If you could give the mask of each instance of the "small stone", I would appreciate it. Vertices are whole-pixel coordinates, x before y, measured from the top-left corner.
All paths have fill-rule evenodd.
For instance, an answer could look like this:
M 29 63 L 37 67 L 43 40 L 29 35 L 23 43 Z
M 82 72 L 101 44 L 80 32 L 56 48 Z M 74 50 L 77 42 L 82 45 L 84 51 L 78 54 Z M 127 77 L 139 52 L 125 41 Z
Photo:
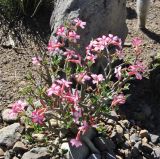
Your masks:
M 139 134 L 141 138 L 145 138 L 144 137 L 148 138 L 149 135 L 147 130 L 141 130 Z
M 133 156 L 134 158 L 138 157 L 140 153 L 139 151 L 140 150 L 135 147 L 133 147 L 131 151 L 132 158 Z
M 131 135 L 130 138 L 131 143 L 134 144 L 139 141 L 141 140 L 138 135 L 139 134 L 135 133 Z
M 114 125 L 115 123 L 115 121 L 111 119 L 108 119 L 107 124 L 109 124 Z
M 131 147 L 131 142 L 129 141 L 125 141 L 124 146 L 124 148 L 130 149 Z
M 0 156 L 4 156 L 4 152 L 0 147 Z
M 127 148 L 125 151 L 124 149 L 125 159 L 131 159 L 131 153 Z
M 91 152 L 96 154 L 100 152 L 99 151 L 95 146 L 92 141 L 98 134 L 97 130 L 94 128 L 89 128 L 81 137 L 81 139 L 88 147 L 91 151 Z
M 159 139 L 159 136 L 154 134 L 149 134 L 150 136 L 151 142 L 155 144 L 158 143 Z
M 150 154 L 151 152 L 152 154 L 153 149 L 152 148 L 149 144 L 145 143 L 143 143 L 142 146 L 142 151 Z
M 20 141 L 17 141 L 13 147 L 13 151 L 17 153 L 23 153 L 27 151 L 28 150 L 26 146 Z
M 73 158 L 74 159 L 85 159 L 89 156 L 90 152 L 88 147 L 84 144 L 82 142 L 82 146 L 77 147 L 73 146 L 71 146 L 71 144 L 67 142 L 64 143 L 63 142 L 60 149 L 66 152 L 65 155 L 66 158 L 69 159 Z
M 45 135 L 43 134 L 32 134 L 32 137 L 36 140 L 40 142 L 44 141 L 45 137 Z
M 106 132 L 108 132 L 108 133 L 112 131 L 113 127 L 112 125 L 107 125 L 106 128 Z
M 118 134 L 122 135 L 123 133 L 123 129 L 120 125 L 116 125 L 116 130 Z
M 160 157 L 160 147 L 154 147 L 153 150 L 152 155 L 153 155 L 155 159 L 159 159 Z
M 48 149 L 45 147 L 36 147 L 38 148 L 34 148 L 27 152 L 23 154 L 22 159 L 50 159 L 51 157 L 49 153 L 48 154 Z
M 11 153 L 10 155 L 9 151 L 6 151 L 4 155 L 4 159 L 11 159 Z
M 110 117 L 114 120 L 118 120 L 119 118 L 119 117 L 116 112 L 112 110 L 111 112 L 110 110 Z
M 117 122 L 123 127 L 121 128 L 129 128 L 130 124 L 131 123 L 127 120 L 121 120 Z
M 23 131 L 23 127 L 21 127 L 19 123 L 15 123 L 13 124 L 8 126 L 1 129 L 0 130 L 0 145 L 8 147 L 8 148 L 13 146 L 17 140 L 18 141 L 20 139 L 22 131 Z
M 3 121 L 7 122 L 8 123 L 13 123 L 17 121 L 18 119 L 18 115 L 12 116 L 11 114 L 10 116 L 11 109 L 6 109 L 2 111 L 2 117 Z
M 95 138 L 94 138 L 93 142 L 95 146 L 99 149 L 100 152 L 102 152 L 106 151 L 113 155 L 114 155 L 113 150 L 115 149 L 115 145 L 112 140 L 111 140 L 108 138 L 101 137 L 97 137 Z
M 124 137 L 127 139 L 125 140 L 129 140 L 129 134 L 124 134 Z
M 55 119 L 50 119 L 50 122 L 51 126 L 56 127 L 58 126 L 58 121 Z
M 148 143 L 148 140 L 145 136 L 142 140 L 142 143 Z

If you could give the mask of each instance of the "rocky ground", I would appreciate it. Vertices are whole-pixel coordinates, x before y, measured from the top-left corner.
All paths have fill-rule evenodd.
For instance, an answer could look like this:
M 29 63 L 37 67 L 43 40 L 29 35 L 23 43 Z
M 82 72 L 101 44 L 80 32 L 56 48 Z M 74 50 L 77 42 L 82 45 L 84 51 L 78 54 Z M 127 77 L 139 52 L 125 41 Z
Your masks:
M 87 142 L 86 147 L 84 144 L 80 150 L 70 149 L 70 150 L 75 159 L 78 152 L 81 154 L 79 159 L 84 159 L 89 157 L 89 159 L 95 158 L 114 159 L 114 158 L 121 159 L 125 158 L 128 159 L 156 159 L 160 158 L 160 120 L 159 116 L 160 112 L 160 102 L 159 97 L 160 93 L 159 89 L 160 87 L 159 80 L 160 68 L 155 66 L 159 62 L 160 52 L 160 2 L 156 1 L 152 4 L 147 21 L 147 30 L 141 31 L 136 29 L 136 24 L 135 1 L 127 0 L 127 13 L 128 11 L 127 22 L 129 33 L 126 42 L 130 42 L 132 37 L 141 37 L 144 43 L 142 57 L 147 65 L 157 67 L 151 71 L 151 75 L 141 81 L 133 81 L 131 84 L 129 93 L 131 94 L 125 105 L 120 108 L 118 115 L 113 111 L 103 124 L 107 125 L 104 134 L 93 133 L 89 138 L 92 142 L 95 148 L 92 152 L 93 154 L 88 150 L 91 149 L 91 144 Z M 33 19 L 29 24 L 26 19 L 10 21 L 4 18 L 2 13 L 0 16 L 0 52 L 1 56 L 0 65 L 1 74 L 0 93 L 0 104 L 1 116 L 0 121 L 1 125 L 0 134 L 0 158 L 11 159 L 32 159 L 63 158 L 62 154 L 69 145 L 66 141 L 66 132 L 57 135 L 51 134 L 53 137 L 44 138 L 48 132 L 30 134 L 32 136 L 23 136 L 24 132 L 30 131 L 30 129 L 19 124 L 16 118 L 9 122 L 6 113 L 6 106 L 13 102 L 19 98 L 18 90 L 26 84 L 25 81 L 26 75 L 28 71 L 34 69 L 31 65 L 31 58 L 36 51 L 46 47 L 50 32 L 48 19 L 45 20 L 39 19 L 39 21 Z M 129 55 L 131 51 L 130 47 L 126 47 L 125 52 Z M 64 143 L 60 146 L 59 142 L 60 138 L 63 138 Z M 100 151 L 102 155 L 94 154 Z

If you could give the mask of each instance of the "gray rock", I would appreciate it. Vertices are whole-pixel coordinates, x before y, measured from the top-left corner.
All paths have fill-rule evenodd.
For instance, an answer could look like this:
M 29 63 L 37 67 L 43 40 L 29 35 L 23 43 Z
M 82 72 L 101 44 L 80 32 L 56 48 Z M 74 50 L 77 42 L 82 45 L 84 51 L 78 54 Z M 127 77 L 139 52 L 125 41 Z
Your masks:
M 4 156 L 4 152 L 3 149 L 0 148 L 0 156 Z
M 116 127 L 115 127 L 117 132 L 119 135 L 123 135 L 123 129 L 120 125 L 116 125 Z
M 145 138 L 144 137 L 148 138 L 149 134 L 147 130 L 141 130 L 139 134 L 141 138 Z
M 136 157 L 135 158 L 139 156 L 140 154 L 139 149 L 138 149 L 135 147 L 134 146 L 131 150 L 131 153 L 132 157 Z
M 121 120 L 117 122 L 123 127 L 121 128 L 129 128 L 130 124 L 131 123 L 127 120 Z
M 19 123 L 15 123 L 13 124 L 8 126 L 1 129 L 0 130 L 0 144 L 1 146 L 12 147 L 15 143 L 16 141 L 20 139 L 22 131 L 23 131 L 23 129 L 20 125 Z
M 102 137 L 97 137 L 95 138 L 94 138 L 93 142 L 95 145 L 99 150 L 99 151 L 104 152 L 102 151 L 107 151 L 112 154 L 114 154 L 113 151 L 115 149 L 115 145 L 112 141 L 112 140 Z
M 9 151 L 6 151 L 4 155 L 4 159 L 11 159 L 11 153 L 10 155 Z
M 48 154 L 48 149 L 45 147 L 36 147 L 38 148 L 34 148 L 27 152 L 23 154 L 22 159 L 50 159 L 51 157 L 49 153 Z
M 153 148 L 152 156 L 153 155 L 155 159 L 159 159 L 160 157 L 160 147 L 157 147 Z
M 101 159 L 101 155 L 99 154 L 92 154 L 87 158 L 90 159 Z
M 45 140 L 45 134 L 32 134 L 32 137 L 37 141 L 41 142 Z
M 119 119 L 119 115 L 114 111 L 112 111 L 114 110 L 110 111 L 110 117 L 114 120 L 118 120 Z
M 142 151 L 147 153 L 150 154 L 151 154 L 153 150 L 151 146 L 149 144 L 145 143 L 143 143 L 142 146 Z
M 141 140 L 137 133 L 135 133 L 131 135 L 130 138 L 131 143 L 134 144 L 139 141 Z
M 126 19 L 126 0 L 117 1 L 117 0 L 108 1 L 104 0 L 97 0 L 99 1 L 91 0 L 65 0 L 61 1 L 54 1 L 54 10 L 51 17 L 50 21 L 50 25 L 53 32 L 54 34 L 56 31 L 58 26 L 62 25 L 65 21 L 69 19 L 70 20 L 78 17 L 84 21 L 88 22 L 87 23 L 86 29 L 84 31 L 80 31 L 79 33 L 83 39 L 83 41 L 81 38 L 81 45 L 84 46 L 93 38 L 96 38 L 105 34 L 111 33 L 118 36 L 124 40 L 125 39 L 127 34 Z
M 108 119 L 107 123 L 113 125 L 115 124 L 115 121 L 111 119 Z
M 17 141 L 13 147 L 13 151 L 17 153 L 23 153 L 27 151 L 28 150 L 26 146 L 20 141 Z
M 75 146 L 71 146 L 71 144 L 66 142 L 67 143 L 63 143 L 61 146 L 61 150 L 68 151 L 65 155 L 66 158 L 71 159 L 84 159 L 88 157 L 90 153 L 89 148 L 84 144 L 83 143 L 81 147 L 80 145 L 77 149 Z
M 149 134 L 150 136 L 151 142 L 155 144 L 158 143 L 159 139 L 159 136 L 154 134 Z
M 91 152 L 96 154 L 101 153 L 99 151 L 95 146 L 92 141 L 98 134 L 97 130 L 94 128 L 90 128 L 86 131 L 88 132 L 86 132 L 81 136 L 81 140 L 87 145 Z
M 11 116 L 10 113 L 11 109 L 6 109 L 2 111 L 2 117 L 3 121 L 4 121 L 8 123 L 12 123 L 17 121 L 18 119 L 18 115 L 14 116 Z

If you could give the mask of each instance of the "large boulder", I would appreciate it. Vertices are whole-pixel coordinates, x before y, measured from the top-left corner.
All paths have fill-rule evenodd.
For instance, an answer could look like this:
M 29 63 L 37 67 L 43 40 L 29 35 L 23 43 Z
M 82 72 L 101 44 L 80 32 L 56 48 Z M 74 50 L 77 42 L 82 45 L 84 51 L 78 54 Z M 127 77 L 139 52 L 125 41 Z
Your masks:
M 50 25 L 53 33 L 55 33 L 57 27 L 64 23 L 65 21 L 70 20 L 71 20 L 78 17 L 82 20 L 87 22 L 87 25 L 85 30 L 79 31 L 79 33 L 82 37 L 80 42 L 82 46 L 86 46 L 92 38 L 96 38 L 103 35 L 103 34 L 107 35 L 109 33 L 113 34 L 118 36 L 124 41 L 127 35 L 126 16 L 126 0 L 56 0 L 58 1 L 54 1 L 54 10 L 51 17 L 50 21 Z

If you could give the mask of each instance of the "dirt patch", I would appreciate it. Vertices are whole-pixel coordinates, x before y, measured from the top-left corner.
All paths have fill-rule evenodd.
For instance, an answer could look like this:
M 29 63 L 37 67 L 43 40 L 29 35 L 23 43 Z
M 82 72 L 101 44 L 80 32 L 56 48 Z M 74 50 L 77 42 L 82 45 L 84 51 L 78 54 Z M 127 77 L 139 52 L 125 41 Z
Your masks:
M 26 84 L 25 81 L 26 74 L 33 69 L 32 67 L 31 58 L 37 50 L 41 50 L 45 49 L 50 34 L 49 21 L 50 13 L 40 18 L 33 19 L 29 19 L 25 18 L 15 19 L 11 21 L 6 20 L 2 13 L 0 16 L 0 21 L 1 25 L 0 30 L 0 54 L 1 58 L 0 62 L 1 78 L 1 82 L 0 89 L 1 87 L 0 96 L 0 109 L 2 109 L 10 103 L 16 100 L 20 97 L 18 93 L 19 88 L 24 86 Z M 135 2 L 131 1 L 127 1 L 127 9 L 128 13 L 127 18 L 127 23 L 129 31 L 128 36 L 125 42 L 130 42 L 133 37 L 141 37 L 143 40 L 143 52 L 142 57 L 148 65 L 156 57 L 160 56 L 159 49 L 160 51 L 160 16 L 160 2 L 158 1 L 152 4 L 149 13 L 147 20 L 147 29 L 143 32 L 139 30 L 137 31 L 136 25 L 136 21 Z M 125 109 L 129 112 L 134 111 L 140 104 L 144 106 L 144 102 L 152 106 L 152 107 L 156 105 L 157 110 L 159 111 L 159 106 L 155 100 L 150 98 L 152 94 L 150 83 L 150 78 L 142 81 L 133 83 L 131 87 L 133 91 L 132 92 L 134 97 L 131 98 L 131 104 Z M 9 37 L 14 41 L 15 47 L 8 46 Z M 128 55 L 132 52 L 131 48 L 124 48 Z M 136 100 L 138 102 L 132 102 Z M 134 117 L 131 114 L 130 117 Z
M 49 35 L 50 37 L 49 19 L 51 12 L 43 13 L 43 17 L 40 13 L 38 17 L 32 18 L 23 17 L 23 18 L 20 17 L 12 19 L 6 19 L 6 16 L 4 16 L 4 12 L 1 8 L 0 21 L 0 51 L 1 61 L 0 59 L 1 80 L 0 89 L 1 87 L 0 96 L 0 110 L 20 97 L 19 93 L 18 95 L 19 88 L 25 86 L 25 78 L 28 72 L 32 70 L 32 66 L 31 59 L 34 56 L 35 52 L 42 51 L 46 50 L 46 44 L 48 43 Z

